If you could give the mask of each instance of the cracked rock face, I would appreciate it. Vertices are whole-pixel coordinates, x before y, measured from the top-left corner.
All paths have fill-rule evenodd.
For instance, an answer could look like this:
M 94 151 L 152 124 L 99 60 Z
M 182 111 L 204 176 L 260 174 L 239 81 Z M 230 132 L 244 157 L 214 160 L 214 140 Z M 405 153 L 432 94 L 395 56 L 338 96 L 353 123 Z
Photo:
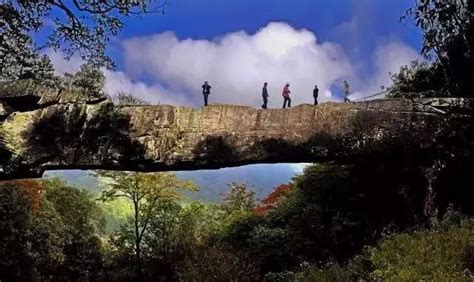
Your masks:
M 69 90 L 59 90 L 38 86 L 30 81 L 0 82 L 0 178 L 39 177 L 45 169 L 114 169 L 147 171 L 215 168 L 265 162 L 296 162 L 341 161 L 387 153 L 417 154 L 430 149 L 428 145 L 448 108 L 462 106 L 466 101 L 459 99 L 389 99 L 355 103 L 326 103 L 316 106 L 303 104 L 289 109 L 274 109 L 264 110 L 234 105 L 213 105 L 198 109 L 176 106 L 115 106 L 103 96 L 86 94 Z

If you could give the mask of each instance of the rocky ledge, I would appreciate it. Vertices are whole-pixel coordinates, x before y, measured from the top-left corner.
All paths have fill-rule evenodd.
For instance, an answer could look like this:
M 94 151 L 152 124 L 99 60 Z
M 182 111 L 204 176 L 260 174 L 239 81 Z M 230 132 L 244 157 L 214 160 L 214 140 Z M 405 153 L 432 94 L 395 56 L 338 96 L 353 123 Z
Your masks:
M 353 103 L 326 103 L 316 106 L 303 104 L 289 109 L 275 109 L 263 110 L 244 106 L 216 104 L 197 109 L 188 107 L 162 105 L 154 106 L 115 106 L 107 97 L 68 90 L 59 90 L 37 85 L 30 81 L 0 82 L 0 178 L 39 177 L 45 169 L 110 169 L 146 171 L 217 168 L 255 163 L 335 161 L 352 160 L 389 154 L 401 158 L 415 154 L 429 155 L 429 145 L 448 112 L 454 108 L 464 107 L 470 101 L 463 99 L 387 99 Z

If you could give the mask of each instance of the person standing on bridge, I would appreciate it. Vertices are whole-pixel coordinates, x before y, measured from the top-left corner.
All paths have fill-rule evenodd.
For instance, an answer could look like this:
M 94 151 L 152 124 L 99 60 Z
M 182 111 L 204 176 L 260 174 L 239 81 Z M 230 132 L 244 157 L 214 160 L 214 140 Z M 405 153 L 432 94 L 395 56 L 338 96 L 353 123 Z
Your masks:
M 211 87 L 208 83 L 208 80 L 207 82 L 206 80 L 202 86 L 203 91 L 202 89 L 202 91 L 204 99 L 204 106 L 207 106 L 208 104 L 208 97 L 211 92 L 210 91 Z
M 288 107 L 291 107 L 291 100 L 290 95 L 291 91 L 289 90 L 290 84 L 288 83 L 287 82 L 282 92 L 282 95 L 284 99 L 283 108 L 286 108 L 287 103 L 288 103 Z
M 261 109 L 267 109 L 268 99 L 269 95 L 268 94 L 267 86 L 268 84 L 269 83 L 265 82 L 263 87 L 262 89 L 262 93 L 263 103 L 261 107 L 263 108 Z
M 350 91 L 350 87 L 348 82 L 346 81 L 348 80 L 344 80 L 343 82 L 344 98 L 344 102 L 350 102 L 349 98 L 348 98 Z
M 314 103 L 314 105 L 318 105 L 318 100 L 319 90 L 317 85 L 315 85 L 315 87 L 313 91 Z

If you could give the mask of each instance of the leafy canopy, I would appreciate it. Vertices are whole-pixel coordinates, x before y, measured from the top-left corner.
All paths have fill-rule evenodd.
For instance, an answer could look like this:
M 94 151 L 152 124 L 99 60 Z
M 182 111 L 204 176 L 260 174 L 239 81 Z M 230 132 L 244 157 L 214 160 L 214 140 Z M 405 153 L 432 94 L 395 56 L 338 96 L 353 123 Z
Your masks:
M 68 58 L 75 54 L 79 55 L 83 60 L 100 66 L 113 67 L 114 65 L 110 57 L 105 54 L 106 44 L 112 37 L 117 36 L 124 24 L 123 19 L 132 15 L 137 15 L 149 13 L 163 13 L 163 9 L 167 2 L 166 0 L 105 0 L 101 1 L 79 0 L 68 1 L 64 0 L 5 0 L 0 3 L 0 29 L 2 36 L 7 33 L 12 38 L 15 33 L 19 35 L 19 41 L 25 41 L 29 33 L 43 31 L 48 32 L 48 38 L 43 47 L 50 47 L 56 50 L 63 50 Z M 10 23 L 5 26 L 5 22 Z

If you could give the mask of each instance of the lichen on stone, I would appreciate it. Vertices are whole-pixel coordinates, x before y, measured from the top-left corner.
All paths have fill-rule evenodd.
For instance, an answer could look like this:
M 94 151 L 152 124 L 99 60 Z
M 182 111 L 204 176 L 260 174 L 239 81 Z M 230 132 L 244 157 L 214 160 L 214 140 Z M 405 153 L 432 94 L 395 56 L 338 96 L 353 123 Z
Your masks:
M 28 127 L 32 122 L 36 112 L 23 112 L 21 113 L 16 113 L 9 116 L 4 122 L 0 124 L 0 136 L 2 137 L 5 147 L 14 154 L 19 155 L 25 151 L 26 147 L 25 139 L 23 137 L 23 133 Z

